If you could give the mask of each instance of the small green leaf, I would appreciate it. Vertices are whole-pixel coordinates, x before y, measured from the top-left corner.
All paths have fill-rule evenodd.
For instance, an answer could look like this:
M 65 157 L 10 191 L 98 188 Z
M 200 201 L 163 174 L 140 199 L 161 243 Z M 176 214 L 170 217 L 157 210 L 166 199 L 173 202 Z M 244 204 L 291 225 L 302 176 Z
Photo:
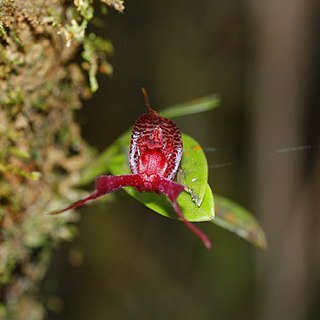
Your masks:
M 182 116 L 208 111 L 217 107 L 220 105 L 220 99 L 221 101 L 220 95 L 216 94 L 212 94 L 207 96 L 192 100 L 191 101 L 180 104 L 173 107 L 170 107 L 160 111 L 159 113 L 164 117 L 170 118 L 170 119 Z
M 182 185 L 186 186 L 187 190 L 191 195 L 193 200 L 197 206 L 200 206 L 206 191 L 206 187 L 208 179 L 208 167 L 206 157 L 201 147 L 197 141 L 186 134 L 182 134 L 183 142 L 183 155 L 179 171 L 178 170 L 177 181 Z
M 81 178 L 80 185 L 85 185 L 93 181 L 97 176 L 108 172 L 109 170 L 109 164 L 111 159 L 115 156 L 119 154 L 120 150 L 118 145 L 115 141 L 112 145 L 107 148 L 87 167 L 83 171 L 81 175 Z
M 110 167 L 109 169 L 112 175 L 119 175 L 130 174 L 131 172 L 128 163 L 128 158 L 125 153 L 119 153 L 118 155 L 113 157 L 110 161 Z
M 128 156 L 130 144 L 131 135 L 131 131 L 127 130 L 118 138 L 115 141 L 112 145 L 108 147 L 100 154 L 98 158 L 91 163 L 82 173 L 81 178 L 81 185 L 87 184 L 93 181 L 98 175 L 105 174 L 112 171 L 110 167 L 113 159 L 113 158 L 118 156 L 120 154 L 125 153 L 127 157 L 127 163 L 128 161 Z
M 256 220 L 249 211 L 238 204 L 224 197 L 214 194 L 215 204 L 215 211 L 216 215 L 214 220 L 212 220 L 213 223 L 233 233 L 246 240 L 252 244 L 260 249 L 264 249 L 267 247 L 267 243 L 264 231 Z

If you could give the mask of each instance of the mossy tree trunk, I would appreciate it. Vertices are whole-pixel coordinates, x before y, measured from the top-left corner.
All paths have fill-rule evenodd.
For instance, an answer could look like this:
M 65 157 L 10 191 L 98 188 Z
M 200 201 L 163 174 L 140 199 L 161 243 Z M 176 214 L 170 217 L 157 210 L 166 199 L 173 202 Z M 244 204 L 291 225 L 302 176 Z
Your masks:
M 79 182 L 79 171 L 89 160 L 88 148 L 80 136 L 79 128 L 74 119 L 74 111 L 82 105 L 80 99 L 90 94 L 82 69 L 75 61 L 75 57 L 87 50 L 83 57 L 87 60 L 91 86 L 98 66 L 97 58 L 85 35 L 85 29 L 93 14 L 92 1 L 13 0 L 5 1 L 0 0 L 0 236 L 0 318 L 17 319 L 43 319 L 46 310 L 37 300 L 40 281 L 44 276 L 49 264 L 52 251 L 61 240 L 73 239 L 73 231 L 71 223 L 75 215 L 52 217 L 45 213 L 60 206 L 64 196 L 74 200 L 79 194 L 72 188 Z M 103 1 L 121 11 L 122 1 Z

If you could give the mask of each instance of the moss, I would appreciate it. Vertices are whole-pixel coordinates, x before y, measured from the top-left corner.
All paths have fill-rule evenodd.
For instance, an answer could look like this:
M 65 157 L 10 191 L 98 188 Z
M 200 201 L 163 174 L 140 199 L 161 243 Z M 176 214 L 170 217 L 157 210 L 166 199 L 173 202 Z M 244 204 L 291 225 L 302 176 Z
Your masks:
M 113 51 L 110 42 L 99 38 L 92 34 L 86 36 L 85 30 L 93 16 L 93 0 L 74 0 L 73 2 L 44 0 L 0 0 L 0 246 L 0 317 L 19 319 L 42 319 L 46 312 L 37 300 L 39 282 L 44 276 L 49 264 L 52 252 L 61 241 L 71 240 L 76 232 L 70 223 L 76 220 L 76 215 L 67 215 L 60 217 L 48 217 L 45 213 L 60 206 L 66 197 L 72 200 L 78 198 L 80 193 L 73 188 L 79 183 L 79 171 L 91 160 L 88 147 L 81 137 L 79 128 L 74 119 L 74 111 L 81 107 L 81 99 L 90 96 L 85 73 L 88 72 L 89 84 L 92 92 L 97 89 L 96 74 L 100 71 L 110 74 L 112 69 L 107 60 L 107 55 Z M 122 1 L 102 1 L 122 12 Z M 85 61 L 84 68 L 74 62 L 81 53 Z

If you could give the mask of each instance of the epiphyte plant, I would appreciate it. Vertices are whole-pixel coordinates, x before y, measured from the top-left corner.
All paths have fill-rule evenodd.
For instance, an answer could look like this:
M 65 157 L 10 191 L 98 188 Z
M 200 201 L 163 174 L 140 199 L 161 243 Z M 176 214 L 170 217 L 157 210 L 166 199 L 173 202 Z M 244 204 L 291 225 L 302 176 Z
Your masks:
M 173 181 L 181 161 L 183 148 L 181 134 L 176 124 L 172 121 L 159 115 L 156 111 L 151 108 L 146 90 L 142 88 L 148 113 L 140 116 L 136 121 L 132 130 L 129 158 L 129 163 L 132 174 L 116 175 L 101 175 L 96 178 L 95 187 L 95 191 L 87 197 L 72 204 L 60 210 L 54 211 L 49 214 L 53 215 L 58 214 L 68 210 L 77 208 L 87 203 L 104 195 L 125 187 L 133 187 L 140 192 L 154 192 L 165 195 L 171 202 L 174 210 L 178 216 L 190 230 L 198 236 L 208 250 L 211 248 L 211 242 L 205 234 L 186 219 L 177 201 L 178 196 L 184 191 L 185 187 L 182 185 Z

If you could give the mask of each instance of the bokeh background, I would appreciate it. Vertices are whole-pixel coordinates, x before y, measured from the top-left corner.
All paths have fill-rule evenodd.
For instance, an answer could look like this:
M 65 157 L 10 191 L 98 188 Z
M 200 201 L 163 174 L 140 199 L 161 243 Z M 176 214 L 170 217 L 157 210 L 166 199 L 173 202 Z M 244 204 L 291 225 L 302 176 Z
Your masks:
M 214 191 L 243 204 L 257 216 L 267 234 L 269 246 L 266 251 L 260 252 L 238 237 L 209 223 L 199 225 L 213 241 L 213 251 L 207 252 L 196 237 L 180 222 L 164 218 L 152 212 L 122 192 L 118 192 L 109 203 L 92 205 L 81 209 L 78 238 L 71 244 L 65 245 L 57 252 L 43 288 L 43 297 L 56 312 L 49 313 L 49 319 L 153 319 L 284 320 L 320 319 L 320 209 L 320 136 L 319 85 L 320 75 L 319 2 L 310 0 L 292 0 L 248 1 L 244 0 L 126 1 L 126 9 L 123 16 L 111 10 L 106 16 L 96 13 L 105 26 L 94 31 L 112 40 L 116 51 L 111 59 L 114 70 L 113 78 L 99 77 L 100 89 L 78 114 L 84 136 L 89 143 L 101 151 L 130 126 L 145 109 L 140 89 L 144 85 L 148 90 L 152 104 L 157 110 L 212 93 L 221 93 L 222 106 L 210 112 L 180 118 L 176 121 L 181 130 L 196 138 L 207 151 L 210 183 Z M 210 148 L 217 148 L 217 152 L 209 152 Z

